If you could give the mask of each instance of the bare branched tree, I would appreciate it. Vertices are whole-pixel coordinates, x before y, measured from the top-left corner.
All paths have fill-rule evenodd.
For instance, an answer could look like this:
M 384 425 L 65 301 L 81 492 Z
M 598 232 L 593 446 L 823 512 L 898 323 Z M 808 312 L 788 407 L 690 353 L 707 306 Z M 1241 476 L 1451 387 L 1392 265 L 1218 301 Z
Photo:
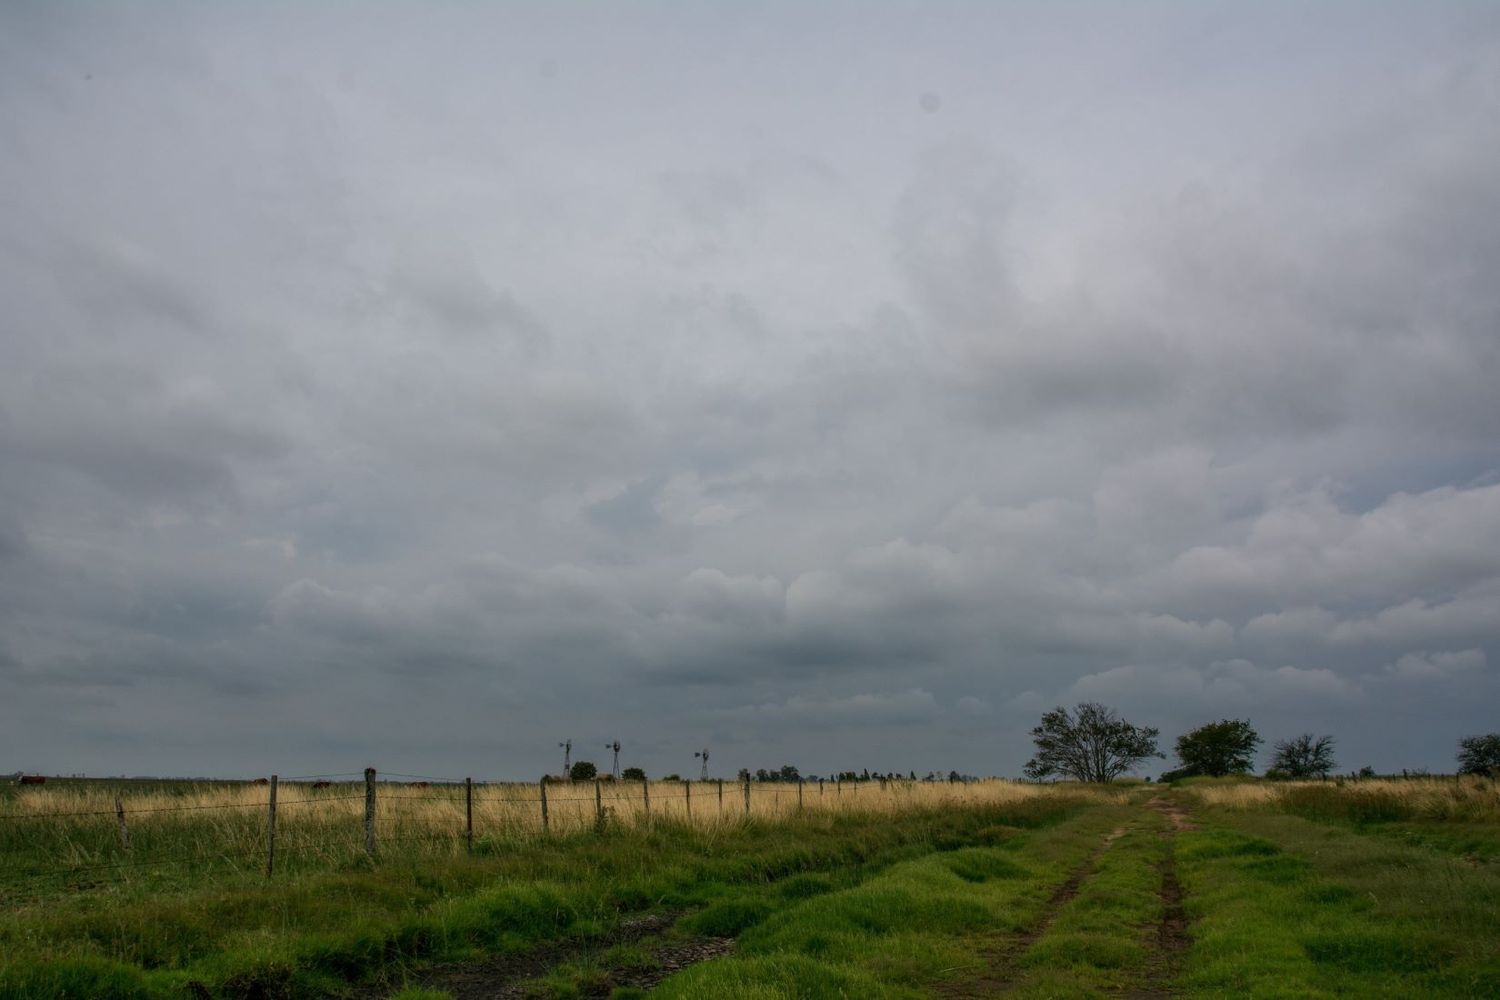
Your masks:
M 1060 707 L 1044 714 L 1041 724 L 1031 731 L 1038 751 L 1025 767 L 1025 775 L 1036 780 L 1055 775 L 1063 775 L 1084 782 L 1109 783 L 1150 757 L 1164 757 L 1157 748 L 1158 728 L 1134 726 L 1120 718 L 1114 710 L 1098 703 L 1080 703 L 1073 711 Z

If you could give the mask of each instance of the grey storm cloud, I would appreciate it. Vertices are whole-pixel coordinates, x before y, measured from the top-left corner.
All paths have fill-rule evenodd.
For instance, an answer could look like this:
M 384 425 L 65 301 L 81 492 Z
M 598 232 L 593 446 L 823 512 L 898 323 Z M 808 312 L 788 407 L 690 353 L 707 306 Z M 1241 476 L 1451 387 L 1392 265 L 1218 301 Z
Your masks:
M 1346 765 L 1445 768 L 1458 735 L 1494 728 L 1500 686 L 1500 229 L 1500 11 L 1458 2 L 1433 6 L 903 5 L 366 7 L 8 4 L 0 18 L 0 567 L 0 769 L 236 774 L 361 768 L 532 777 L 560 739 L 625 742 L 627 763 L 682 772 L 705 744 L 721 765 L 1018 773 L 1039 711 L 1079 699 L 1103 700 L 1172 737 L 1200 721 L 1249 716 L 1266 736 L 1332 731 Z

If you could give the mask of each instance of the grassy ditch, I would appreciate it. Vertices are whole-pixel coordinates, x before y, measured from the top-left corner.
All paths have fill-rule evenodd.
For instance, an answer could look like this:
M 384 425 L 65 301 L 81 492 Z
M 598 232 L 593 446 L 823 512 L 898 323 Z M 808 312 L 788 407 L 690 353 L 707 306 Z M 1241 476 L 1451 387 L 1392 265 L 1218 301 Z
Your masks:
M 307 872 L 271 882 L 234 870 L 198 875 L 199 882 L 118 881 L 79 896 L 42 895 L 15 901 L 0 920 L 0 998 L 91 997 L 317 997 L 341 995 L 355 982 L 400 981 L 406 971 L 427 963 L 524 949 L 540 941 L 597 936 L 627 915 L 665 908 L 696 908 L 705 933 L 712 927 L 740 929 L 769 912 L 770 885 L 799 876 L 828 875 L 830 889 L 854 873 L 1060 821 L 1091 801 L 1084 794 L 1058 793 L 1000 804 L 873 814 L 852 812 L 707 827 L 669 821 L 544 839 L 482 843 L 475 855 L 394 855 L 375 863 L 352 859 L 339 870 Z M 815 878 L 792 893 L 819 888 Z

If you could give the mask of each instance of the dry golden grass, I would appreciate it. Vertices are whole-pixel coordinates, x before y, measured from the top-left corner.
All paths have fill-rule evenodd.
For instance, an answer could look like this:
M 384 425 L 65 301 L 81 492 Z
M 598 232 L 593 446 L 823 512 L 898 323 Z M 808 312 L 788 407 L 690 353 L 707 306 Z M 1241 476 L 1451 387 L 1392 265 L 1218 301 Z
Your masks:
M 99 864 L 122 857 L 114 806 L 118 794 L 124 807 L 133 857 L 215 857 L 247 863 L 265 852 L 268 788 L 246 783 L 153 783 L 59 782 L 40 787 L 14 788 L 0 803 L 0 857 L 67 866 Z M 632 828 L 664 820 L 707 828 L 753 820 L 777 822 L 800 816 L 849 813 L 882 814 L 1017 802 L 1065 792 L 1111 803 L 1129 797 L 1129 791 L 1036 785 L 995 779 L 968 783 L 893 781 L 788 784 L 751 783 L 747 814 L 745 785 L 738 782 L 561 782 L 547 784 L 548 833 L 561 835 L 595 828 L 602 815 L 605 826 Z M 278 855 L 298 859 L 340 859 L 363 850 L 365 790 L 361 780 L 318 789 L 306 782 L 282 782 L 278 795 L 277 828 Z M 417 785 L 380 782 L 376 789 L 376 830 L 379 849 L 463 851 L 466 825 L 465 787 L 461 784 Z M 540 785 L 486 782 L 473 788 L 473 824 L 476 841 L 534 836 L 543 834 Z
M 1189 786 L 1189 790 L 1203 806 L 1214 806 L 1238 810 L 1247 810 L 1265 807 L 1277 801 L 1290 783 L 1261 783 L 1237 782 L 1232 784 L 1215 785 L 1211 784 Z
M 1500 783 L 1483 777 L 1429 778 L 1274 782 L 1197 783 L 1186 787 L 1202 804 L 1236 810 L 1275 809 L 1299 812 L 1349 813 L 1353 817 L 1430 819 L 1435 820 L 1500 821 Z

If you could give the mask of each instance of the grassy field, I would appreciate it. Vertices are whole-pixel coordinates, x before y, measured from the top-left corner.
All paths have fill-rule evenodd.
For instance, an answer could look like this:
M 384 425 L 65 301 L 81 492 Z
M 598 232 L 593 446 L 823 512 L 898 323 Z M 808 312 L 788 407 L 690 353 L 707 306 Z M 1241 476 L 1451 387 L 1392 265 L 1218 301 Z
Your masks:
M 649 816 L 639 784 L 600 788 L 605 825 L 598 830 L 593 785 L 553 786 L 548 833 L 541 833 L 535 786 L 476 787 L 474 851 L 467 851 L 461 788 L 384 786 L 378 791 L 380 847 L 373 861 L 362 852 L 363 786 L 281 787 L 285 809 L 286 867 L 265 879 L 263 786 L 132 787 L 127 812 L 132 848 L 120 848 L 110 785 L 12 789 L 0 804 L 1 835 L 6 891 L 0 926 L 0 997 L 424 998 L 515 997 L 811 998 L 826 997 L 1489 997 L 1500 996 L 1500 793 L 1492 781 L 1444 779 L 1334 783 L 1188 782 L 1177 788 L 927 784 L 801 789 L 758 787 L 747 820 L 740 786 L 695 785 L 691 797 L 679 783 L 652 785 Z M 191 862 L 136 865 L 133 858 L 177 853 Z

